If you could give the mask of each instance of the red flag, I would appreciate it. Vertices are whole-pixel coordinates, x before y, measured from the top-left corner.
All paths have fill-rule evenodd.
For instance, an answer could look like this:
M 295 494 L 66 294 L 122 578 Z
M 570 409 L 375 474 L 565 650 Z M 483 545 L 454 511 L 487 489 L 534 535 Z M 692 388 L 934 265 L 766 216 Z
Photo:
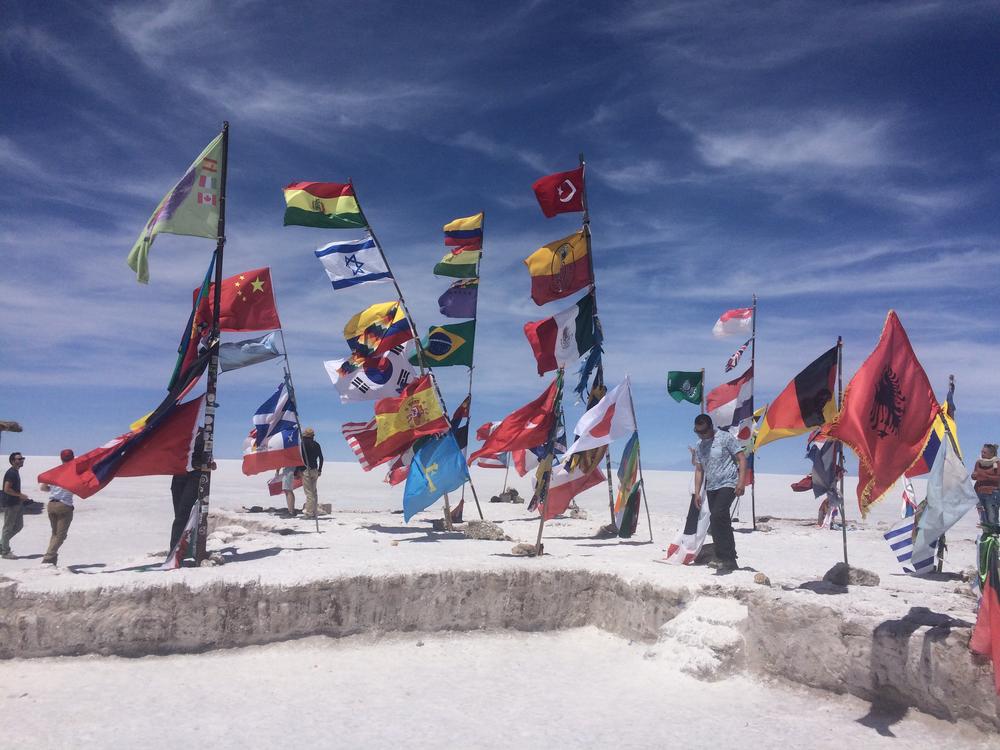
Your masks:
M 96 494 L 116 477 L 183 474 L 189 469 L 194 439 L 204 396 L 181 405 L 176 406 L 138 430 L 126 433 L 104 445 L 38 475 L 38 482 L 57 485 L 84 499 Z
M 574 170 L 548 175 L 538 179 L 532 186 L 541 209 L 545 216 L 550 218 L 560 213 L 573 212 L 582 212 L 584 208 L 583 198 L 585 186 L 584 181 L 584 169 L 582 165 Z
M 536 399 L 508 415 L 488 437 L 480 448 L 469 456 L 468 461 L 470 465 L 480 455 L 496 455 L 502 452 L 523 448 L 535 447 L 547 442 L 555 415 L 555 404 L 559 390 L 559 377 Z
M 583 468 L 577 467 L 567 471 L 564 465 L 552 472 L 550 483 L 544 506 L 544 515 L 546 520 L 550 520 L 566 511 L 574 497 L 586 490 L 605 482 L 605 477 L 596 464 L 589 472 L 585 472 Z
M 841 412 L 832 425 L 825 433 L 851 447 L 859 458 L 858 502 L 863 516 L 920 457 L 939 409 L 926 373 L 915 356 L 907 335 L 894 311 L 890 311 L 877 346 L 854 375 L 845 392 Z
M 377 435 L 377 428 L 375 418 L 366 423 L 354 422 L 342 424 L 342 433 L 349 446 L 356 455 L 363 470 L 370 471 L 377 466 L 390 460 L 396 456 L 389 454 L 385 454 L 376 450 L 375 446 Z
M 270 330 L 282 327 L 275 305 L 269 267 L 264 267 L 247 271 L 222 280 L 220 315 L 220 330 L 225 331 L 247 331 Z M 204 322 L 211 328 L 214 293 L 214 285 L 212 283 L 196 315 L 196 322 Z M 194 294 L 195 300 L 200 290 L 195 290 Z
M 993 664 L 994 683 L 997 694 L 1000 695 L 1000 588 L 1000 572 L 998 566 L 996 542 L 984 535 L 984 544 L 993 545 L 986 552 L 985 568 L 986 578 L 984 582 L 976 623 L 968 647 L 975 653 L 991 659 Z

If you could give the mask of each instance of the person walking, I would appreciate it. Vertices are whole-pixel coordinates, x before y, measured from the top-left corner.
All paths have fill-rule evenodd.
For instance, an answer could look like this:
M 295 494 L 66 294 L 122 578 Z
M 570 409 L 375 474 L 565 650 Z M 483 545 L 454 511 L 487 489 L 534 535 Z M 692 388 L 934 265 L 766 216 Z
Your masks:
M 21 492 L 21 481 L 19 472 L 25 460 L 21 452 L 14 452 L 9 455 L 10 468 L 6 472 L 3 479 L 2 492 L 0 496 L 4 510 L 4 517 L 2 533 L 0 537 L 0 557 L 7 559 L 18 559 L 11 551 L 10 543 L 12 537 L 22 530 L 24 505 L 32 502 L 30 498 Z
M 300 518 L 315 519 L 318 513 L 318 498 L 317 485 L 319 476 L 321 476 L 324 460 L 321 446 L 315 439 L 315 431 L 310 427 L 302 429 L 302 437 L 301 446 L 305 465 L 302 471 L 302 480 L 305 497 L 305 505 Z
M 73 493 L 56 485 L 41 483 L 38 487 L 44 492 L 49 492 L 49 502 L 47 506 L 47 513 L 50 523 L 52 533 L 47 550 L 42 559 L 43 564 L 56 565 L 58 560 L 58 551 L 67 538 L 68 531 L 74 516 L 74 504 Z M 60 459 L 64 464 L 76 458 L 72 449 L 63 449 L 60 454 Z
M 998 456 L 998 446 L 994 444 L 984 444 L 981 450 L 981 456 L 977 461 L 971 476 L 974 482 L 974 489 L 979 499 L 978 508 L 981 522 L 996 525 L 1000 522 L 1000 464 Z
M 730 507 L 736 497 L 743 495 L 745 489 L 747 464 L 743 448 L 732 434 L 716 429 L 710 416 L 706 414 L 700 414 L 694 420 L 694 430 L 700 440 L 696 450 L 695 495 L 697 506 L 702 507 L 701 491 L 704 483 L 710 514 L 710 532 L 713 538 L 716 559 L 708 564 L 722 571 L 737 570 L 737 557 L 730 513 Z

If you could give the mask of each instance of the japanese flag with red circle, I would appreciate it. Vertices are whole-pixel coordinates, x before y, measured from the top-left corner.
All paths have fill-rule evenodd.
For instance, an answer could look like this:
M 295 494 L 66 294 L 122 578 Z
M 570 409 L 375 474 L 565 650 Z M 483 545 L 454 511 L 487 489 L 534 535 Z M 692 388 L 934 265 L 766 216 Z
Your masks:
M 594 448 L 608 445 L 614 440 L 630 436 L 636 429 L 629 379 L 627 375 L 623 382 L 611 390 L 593 407 L 582 416 L 573 431 L 577 437 L 575 441 L 566 451 L 566 456 Z

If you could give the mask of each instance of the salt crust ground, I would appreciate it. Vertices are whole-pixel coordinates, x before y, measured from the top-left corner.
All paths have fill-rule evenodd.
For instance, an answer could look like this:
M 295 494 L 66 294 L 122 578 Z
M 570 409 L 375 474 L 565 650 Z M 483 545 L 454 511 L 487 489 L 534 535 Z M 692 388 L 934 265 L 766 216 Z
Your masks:
M 237 748 L 303 746 L 353 748 L 405 747 L 412 748 L 647 748 L 656 747 L 769 749 L 778 746 L 816 750 L 849 748 L 948 747 L 957 750 L 996 747 L 995 738 L 918 713 L 883 715 L 854 698 L 736 676 L 717 682 L 702 682 L 678 671 L 643 644 L 629 642 L 591 627 L 546 634 L 488 633 L 422 636 L 317 638 L 189 656 L 147 657 L 135 660 L 94 657 L 18 660 L 5 664 L 0 699 L 6 746 L 21 748 L 149 748 L 188 747 Z

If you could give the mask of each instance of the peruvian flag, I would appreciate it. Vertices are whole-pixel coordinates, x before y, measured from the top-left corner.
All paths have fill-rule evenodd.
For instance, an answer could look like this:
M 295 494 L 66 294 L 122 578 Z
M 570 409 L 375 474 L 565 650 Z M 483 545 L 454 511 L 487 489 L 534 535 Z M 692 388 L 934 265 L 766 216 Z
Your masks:
M 567 457 L 575 453 L 607 445 L 616 439 L 629 436 L 636 431 L 629 379 L 627 375 L 624 381 L 606 394 L 596 405 L 583 414 L 573 431 L 578 437 L 565 453 Z
M 561 378 L 557 377 L 552 383 L 539 397 L 506 416 L 497 427 L 491 431 L 480 448 L 468 457 L 468 465 L 481 456 L 493 456 L 520 448 L 531 448 L 547 442 L 555 415 L 555 403 L 559 395 Z M 477 436 L 482 433 L 486 425 L 477 430 Z
M 605 477 L 596 464 L 588 473 L 578 466 L 570 470 L 566 469 L 565 462 L 552 472 L 547 496 L 543 508 L 544 520 L 550 520 L 565 512 L 573 499 L 580 493 L 605 481 Z
M 753 324 L 753 307 L 726 310 L 714 324 L 712 331 L 714 336 L 719 337 L 723 337 L 736 334 L 747 334 L 752 332 Z
M 584 166 L 580 165 L 577 169 L 565 172 L 556 173 L 539 178 L 532 186 L 539 204 L 544 215 L 549 218 L 561 213 L 572 212 L 582 212 L 584 208 L 583 198 L 585 186 L 584 181 Z

